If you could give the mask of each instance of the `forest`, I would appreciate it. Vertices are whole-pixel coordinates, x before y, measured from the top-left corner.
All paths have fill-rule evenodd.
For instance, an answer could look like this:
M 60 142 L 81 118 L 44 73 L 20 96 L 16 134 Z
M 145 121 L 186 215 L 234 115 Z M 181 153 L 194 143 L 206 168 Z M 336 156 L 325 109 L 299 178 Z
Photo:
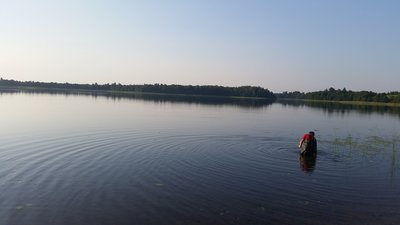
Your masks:
M 96 84 L 98 83 L 88 84 L 60 83 L 50 82 L 22 81 L 11 80 L 0 78 L 0 88 L 7 88 L 28 89 L 32 90 L 37 89 L 49 89 L 62 91 L 67 90 L 99 91 L 122 92 L 149 93 L 188 95 L 211 96 L 234 97 L 250 97 L 254 98 L 283 99 L 298 99 L 313 100 L 336 101 L 380 102 L 381 103 L 400 103 L 400 92 L 396 91 L 384 93 L 378 93 L 370 91 L 357 91 L 347 90 L 346 88 L 340 89 L 329 88 L 322 91 L 308 92 L 302 92 L 296 91 L 292 92 L 274 93 L 265 88 L 253 86 L 228 87 L 213 85 L 180 85 L 174 84 L 170 85 L 164 84 L 147 84 L 139 85 L 135 84 L 125 85 L 119 83 L 103 84 Z
M 395 103 L 400 103 L 400 92 L 377 93 L 370 91 L 356 91 L 346 90 L 346 88 L 340 89 L 335 89 L 331 87 L 331 88 L 323 90 L 324 91 L 308 92 L 306 93 L 297 91 L 293 92 L 285 92 L 275 95 L 279 98 L 294 99 L 322 100 L 333 101 L 359 101 L 372 102 Z
M 164 84 L 154 84 L 132 85 L 123 85 L 118 83 L 106 84 L 80 84 L 64 83 L 46 82 L 24 81 L 9 80 L 0 78 L 0 87 L 15 88 L 29 88 L 44 89 L 67 90 L 72 90 L 103 91 L 126 92 L 148 93 L 171 94 L 190 95 L 213 96 L 236 97 L 242 97 L 265 98 L 275 99 L 276 95 L 267 89 L 260 87 L 248 86 L 232 87 L 228 87 L 213 85 L 178 85 L 174 84 L 170 85 Z

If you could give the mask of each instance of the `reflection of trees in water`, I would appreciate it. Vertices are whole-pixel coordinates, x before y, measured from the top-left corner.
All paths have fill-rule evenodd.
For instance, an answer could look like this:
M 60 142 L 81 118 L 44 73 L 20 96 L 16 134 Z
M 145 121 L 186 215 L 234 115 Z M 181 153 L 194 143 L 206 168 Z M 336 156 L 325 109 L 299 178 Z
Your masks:
M 261 98 L 254 98 L 232 97 L 206 96 L 173 95 L 169 94 L 149 94 L 130 92 L 121 92 L 99 91 L 92 91 L 70 90 L 40 90 L 28 89 L 24 90 L 8 89 L 0 89 L 0 95 L 5 94 L 25 93 L 34 95 L 37 94 L 65 95 L 90 96 L 95 98 L 99 97 L 103 97 L 109 99 L 117 101 L 118 100 L 126 99 L 150 101 L 156 103 L 177 103 L 209 105 L 221 106 L 226 105 L 236 106 L 240 107 L 249 108 L 262 108 L 270 105 L 276 100 Z
M 345 115 L 354 111 L 358 113 L 365 114 L 372 114 L 372 113 L 396 115 L 396 116 L 400 117 L 400 107 L 398 106 L 371 105 L 371 104 L 346 104 L 335 102 L 319 102 L 307 101 L 285 100 L 278 100 L 279 103 L 286 106 L 301 107 L 309 107 L 317 109 L 320 109 L 328 114 L 337 115 Z

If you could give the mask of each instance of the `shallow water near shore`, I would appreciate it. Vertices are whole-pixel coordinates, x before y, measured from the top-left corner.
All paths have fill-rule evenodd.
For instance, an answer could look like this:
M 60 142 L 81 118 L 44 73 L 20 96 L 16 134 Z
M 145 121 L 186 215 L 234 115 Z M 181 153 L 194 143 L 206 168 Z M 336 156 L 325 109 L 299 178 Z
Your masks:
M 134 96 L 128 97 L 81 95 L 18 93 L 2 93 L 0 100 L 0 224 L 105 224 L 331 224 L 397 224 L 400 219 L 400 113 L 391 108 L 368 108 L 321 104 L 309 104 L 290 102 L 253 102 L 209 99 L 171 98 Z M 300 137 L 310 130 L 315 130 L 318 143 L 318 153 L 316 158 L 299 158 L 297 146 Z

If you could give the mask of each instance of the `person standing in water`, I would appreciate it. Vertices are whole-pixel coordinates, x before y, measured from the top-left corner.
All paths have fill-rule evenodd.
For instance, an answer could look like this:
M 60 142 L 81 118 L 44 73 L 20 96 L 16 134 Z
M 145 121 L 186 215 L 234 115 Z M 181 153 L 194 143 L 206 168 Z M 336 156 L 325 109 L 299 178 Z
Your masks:
M 317 151 L 317 141 L 315 138 L 315 134 L 313 131 L 309 131 L 311 132 L 304 134 L 302 138 L 299 143 L 298 148 L 299 146 L 301 155 L 305 155 L 309 156 L 316 155 Z

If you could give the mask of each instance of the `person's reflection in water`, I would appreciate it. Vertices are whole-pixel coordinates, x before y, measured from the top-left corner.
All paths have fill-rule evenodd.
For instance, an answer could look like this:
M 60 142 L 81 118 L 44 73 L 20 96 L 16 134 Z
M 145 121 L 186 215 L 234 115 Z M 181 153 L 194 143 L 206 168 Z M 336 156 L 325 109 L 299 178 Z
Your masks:
M 315 168 L 317 153 L 317 141 L 315 137 L 315 133 L 311 130 L 308 134 L 304 134 L 302 138 L 299 143 L 298 147 L 300 148 L 300 153 L 299 160 L 301 169 L 306 172 L 312 172 Z
M 305 172 L 310 173 L 314 171 L 316 164 L 317 154 L 307 155 L 305 155 L 299 154 L 299 161 L 301 170 Z

